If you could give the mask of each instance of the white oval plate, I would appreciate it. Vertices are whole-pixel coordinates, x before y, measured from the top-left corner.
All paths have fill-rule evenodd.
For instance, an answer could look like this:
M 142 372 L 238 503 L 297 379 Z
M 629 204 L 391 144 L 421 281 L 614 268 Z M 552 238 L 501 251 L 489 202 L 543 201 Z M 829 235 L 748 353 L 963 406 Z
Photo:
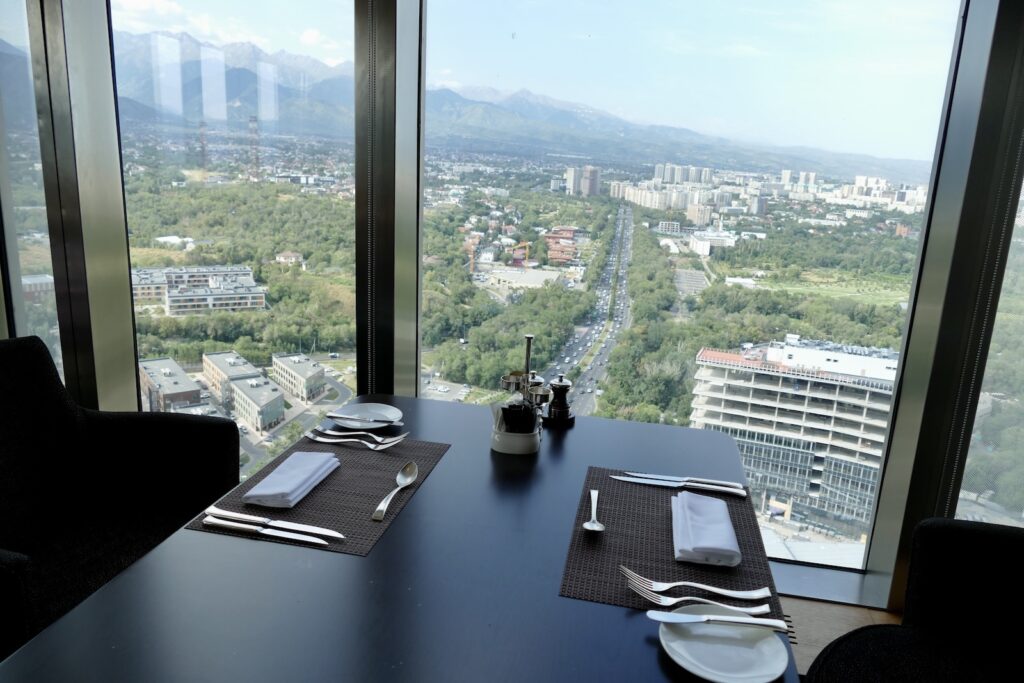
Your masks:
M 348 404 L 333 412 L 340 417 L 330 418 L 342 426 L 350 429 L 366 431 L 391 426 L 386 424 L 375 424 L 354 420 L 346 420 L 339 416 L 344 416 L 366 420 L 385 420 L 391 422 L 401 420 L 403 416 L 402 411 L 390 405 L 379 403 L 355 403 Z
M 689 624 L 671 624 L 661 623 L 659 630 L 660 641 L 667 654 L 678 664 L 695 675 L 717 683 L 769 683 L 784 674 L 789 662 L 789 653 L 781 638 L 772 629 L 737 625 L 703 623 Z M 732 611 L 711 605 L 689 605 L 673 610 L 680 613 L 736 615 Z

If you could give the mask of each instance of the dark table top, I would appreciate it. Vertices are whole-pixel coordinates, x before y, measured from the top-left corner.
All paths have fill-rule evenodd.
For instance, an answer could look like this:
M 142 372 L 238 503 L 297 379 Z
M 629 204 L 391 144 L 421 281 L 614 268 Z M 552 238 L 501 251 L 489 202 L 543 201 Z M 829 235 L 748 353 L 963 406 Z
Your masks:
M 415 438 L 453 445 L 367 558 L 182 529 L 0 664 L 0 681 L 309 681 L 332 680 L 445 681 L 692 680 L 660 649 L 657 626 L 637 610 L 559 597 L 560 581 L 586 468 L 591 465 L 746 481 L 738 452 L 731 438 L 712 431 L 584 418 L 564 433 L 545 431 L 541 452 L 534 456 L 503 455 L 489 451 L 491 420 L 488 408 L 398 397 L 382 398 L 404 410 L 406 427 Z M 792 658 L 786 681 L 799 680 Z

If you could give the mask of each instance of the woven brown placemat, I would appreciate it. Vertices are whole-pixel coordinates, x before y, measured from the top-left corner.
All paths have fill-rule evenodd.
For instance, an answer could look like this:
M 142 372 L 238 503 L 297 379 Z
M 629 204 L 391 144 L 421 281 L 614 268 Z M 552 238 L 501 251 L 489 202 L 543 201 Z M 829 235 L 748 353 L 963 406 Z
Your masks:
M 590 466 L 583 485 L 559 595 L 638 609 L 673 609 L 687 604 L 682 603 L 670 608 L 660 608 L 631 591 L 618 567 L 622 565 L 643 576 L 660 582 L 692 581 L 723 588 L 745 590 L 768 587 L 772 590 L 770 617 L 782 619 L 783 613 L 773 580 L 751 499 L 705 491 L 695 492 L 725 500 L 735 529 L 743 560 L 736 568 L 720 567 L 675 561 L 673 548 L 670 498 L 681 490 L 625 482 L 609 478 L 613 474 L 622 475 L 624 471 Z M 697 596 L 728 604 L 747 606 L 759 603 L 734 600 L 687 587 L 677 587 L 663 593 L 669 597 Z M 599 489 L 598 518 L 607 528 L 601 533 L 586 532 L 581 525 L 590 518 L 590 489 Z
M 216 503 L 222 509 L 285 521 L 324 527 L 343 533 L 345 540 L 327 539 L 328 546 L 313 545 L 264 535 L 247 534 L 203 525 L 201 515 L 188 524 L 186 528 L 320 549 L 342 553 L 366 556 L 427 478 L 451 445 L 408 439 L 386 451 L 376 452 L 364 448 L 322 444 L 302 439 Z M 294 451 L 330 452 L 337 455 L 342 465 L 330 474 L 291 509 L 263 507 L 244 503 L 241 497 L 263 479 Z M 370 518 L 378 504 L 396 485 L 395 477 L 403 465 L 410 460 L 416 462 L 419 471 L 416 482 L 399 493 L 391 502 L 383 521 L 375 522 Z

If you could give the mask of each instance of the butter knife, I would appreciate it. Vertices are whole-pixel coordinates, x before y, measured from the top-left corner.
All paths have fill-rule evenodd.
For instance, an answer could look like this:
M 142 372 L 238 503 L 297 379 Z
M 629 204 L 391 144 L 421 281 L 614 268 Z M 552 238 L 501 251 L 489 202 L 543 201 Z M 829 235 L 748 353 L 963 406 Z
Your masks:
M 664 487 L 676 489 L 682 488 L 704 490 L 728 494 L 743 497 L 747 496 L 746 490 L 738 489 L 734 487 L 718 486 L 713 485 L 688 482 L 682 482 L 659 479 L 652 479 L 637 477 L 610 475 L 612 479 L 634 483 Z
M 233 530 L 254 533 L 318 545 L 329 545 L 326 541 L 316 537 L 282 531 L 276 529 L 240 523 L 216 518 L 211 516 L 206 516 L 203 521 L 203 525 L 215 526 Z
M 785 622 L 781 620 L 750 617 L 710 614 L 694 614 L 674 612 L 666 612 L 655 610 L 649 610 L 646 614 L 651 620 L 667 623 L 681 623 L 686 624 L 703 622 L 737 624 L 772 628 L 777 631 L 788 632 L 788 628 Z
M 283 529 L 339 539 L 345 539 L 343 535 L 333 530 L 315 526 L 283 521 L 279 521 L 253 515 L 224 510 L 211 505 L 205 510 L 205 514 L 225 519 Z

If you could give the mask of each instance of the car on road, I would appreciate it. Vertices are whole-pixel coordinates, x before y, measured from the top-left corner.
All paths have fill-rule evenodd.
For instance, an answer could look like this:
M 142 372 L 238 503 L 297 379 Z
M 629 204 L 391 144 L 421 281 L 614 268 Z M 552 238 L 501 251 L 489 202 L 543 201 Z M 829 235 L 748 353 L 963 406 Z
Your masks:
M 339 358 L 339 354 L 335 352 L 331 352 L 333 353 L 329 353 L 328 355 L 330 359 L 337 359 Z

